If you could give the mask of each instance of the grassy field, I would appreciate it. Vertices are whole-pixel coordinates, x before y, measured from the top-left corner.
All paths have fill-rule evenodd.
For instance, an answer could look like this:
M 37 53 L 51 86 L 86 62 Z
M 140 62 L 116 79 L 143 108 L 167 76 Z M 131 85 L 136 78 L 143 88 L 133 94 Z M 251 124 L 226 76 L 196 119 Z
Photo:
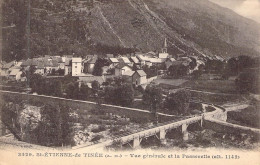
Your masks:
M 225 93 L 236 94 L 237 92 L 234 80 L 194 80 L 176 79 L 163 79 L 159 78 L 154 81 L 156 84 L 160 84 L 161 87 L 166 89 L 183 88 L 190 88 L 196 90 L 206 91 L 206 92 Z
M 181 85 L 187 81 L 188 80 L 182 79 L 165 79 L 159 78 L 153 81 L 157 84 L 163 84 L 172 86 L 177 87 Z
M 236 94 L 237 92 L 235 84 L 235 81 L 229 80 L 191 80 L 186 82 L 181 85 L 183 87 L 188 87 L 192 89 L 204 91 L 210 92 L 223 93 L 227 93 Z
M 205 102 L 214 104 L 221 105 L 232 102 L 235 103 L 233 102 L 238 102 L 245 101 L 246 98 L 242 95 L 230 95 L 214 94 L 203 93 L 195 92 L 191 92 L 191 97 L 196 99 L 197 100 Z
M 232 111 L 228 112 L 228 117 L 227 122 L 228 122 L 245 126 L 252 127 L 260 129 L 260 119 L 259 121 L 260 116 L 260 112 L 258 108 L 253 106 L 249 106 L 248 108 L 238 111 Z

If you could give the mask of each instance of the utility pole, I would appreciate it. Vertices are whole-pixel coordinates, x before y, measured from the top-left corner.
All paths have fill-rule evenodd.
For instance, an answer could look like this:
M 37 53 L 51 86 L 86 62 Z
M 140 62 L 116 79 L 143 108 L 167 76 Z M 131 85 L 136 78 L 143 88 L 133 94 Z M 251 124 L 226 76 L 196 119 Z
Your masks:
M 152 111 L 154 118 L 154 124 L 158 124 L 158 120 L 157 107 L 157 98 L 155 98 L 153 103 L 151 103 L 152 107 Z
M 102 104 L 101 95 L 100 91 L 102 91 L 97 89 L 96 89 L 92 89 L 95 90 L 96 94 L 95 92 L 95 97 L 98 111 L 99 110 L 101 110 L 101 102 Z

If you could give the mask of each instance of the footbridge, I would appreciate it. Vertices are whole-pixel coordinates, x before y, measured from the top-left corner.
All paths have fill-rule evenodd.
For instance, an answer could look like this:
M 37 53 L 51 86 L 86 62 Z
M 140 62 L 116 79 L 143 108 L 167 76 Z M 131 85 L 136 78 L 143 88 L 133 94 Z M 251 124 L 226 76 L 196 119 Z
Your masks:
M 122 134 L 120 136 L 114 137 L 110 140 L 103 142 L 91 145 L 82 145 L 73 147 L 74 150 L 85 148 L 89 150 L 94 150 L 104 148 L 113 144 L 118 143 L 121 145 L 128 144 L 133 148 L 137 148 L 141 146 L 140 145 L 143 139 L 154 136 L 159 139 L 162 143 L 166 142 L 166 133 L 174 129 L 181 129 L 182 136 L 184 141 L 187 141 L 189 136 L 188 129 L 189 125 L 197 123 L 202 127 L 204 124 L 205 118 L 213 118 L 224 121 L 226 120 L 226 113 L 224 108 L 210 104 L 210 106 L 213 106 L 216 110 L 212 112 L 207 112 L 197 116 L 191 116 L 186 118 L 186 119 L 181 118 L 183 119 L 172 120 L 164 123 L 156 124 L 151 127 L 141 128 L 142 129 L 137 131 L 139 132 Z
M 203 116 L 194 116 L 183 120 L 177 121 L 176 120 L 158 124 L 153 126 L 149 128 L 144 128 L 140 131 L 132 134 L 122 134 L 119 136 L 105 142 L 92 145 L 88 146 L 83 146 L 85 145 L 73 147 L 73 149 L 78 149 L 87 147 L 87 149 L 94 149 L 103 148 L 107 146 L 114 144 L 112 143 L 128 144 L 133 148 L 138 148 L 140 145 L 141 141 L 145 138 L 153 136 L 157 137 L 157 138 L 163 142 L 167 139 L 165 137 L 167 132 L 174 129 L 181 128 L 181 131 L 183 135 L 183 140 L 188 140 L 188 133 L 187 129 L 189 125 L 195 123 L 199 123 L 201 126 L 202 122 Z

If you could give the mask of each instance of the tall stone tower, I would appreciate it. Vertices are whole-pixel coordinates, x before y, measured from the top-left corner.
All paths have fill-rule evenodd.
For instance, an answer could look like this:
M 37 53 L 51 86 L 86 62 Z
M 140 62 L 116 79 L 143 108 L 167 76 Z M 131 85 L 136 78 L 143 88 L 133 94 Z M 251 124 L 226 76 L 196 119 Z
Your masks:
M 167 53 L 167 46 L 168 48 L 167 43 L 167 38 L 165 38 L 162 50 L 162 53 Z

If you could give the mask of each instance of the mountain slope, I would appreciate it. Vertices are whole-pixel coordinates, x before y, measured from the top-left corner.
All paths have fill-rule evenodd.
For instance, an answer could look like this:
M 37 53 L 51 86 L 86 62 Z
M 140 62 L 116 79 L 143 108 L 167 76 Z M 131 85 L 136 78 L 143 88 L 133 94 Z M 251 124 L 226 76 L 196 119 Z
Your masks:
M 182 1 L 176 0 L 125 0 L 123 1 L 116 1 L 99 4 L 97 4 L 99 9 L 94 11 L 103 13 L 107 20 L 113 28 L 114 31 L 117 31 L 117 37 L 119 36 L 127 46 L 131 47 L 135 45 L 139 48 L 146 51 L 160 48 L 164 37 L 168 37 L 175 52 L 176 51 L 181 52 L 184 51 L 199 54 L 203 53 L 224 56 L 232 56 L 244 54 L 253 55 L 257 55 L 260 50 L 259 33 L 260 25 L 248 19 L 242 17 L 227 9 L 218 6 L 205 0 L 198 0 L 192 1 L 186 0 Z M 99 28 L 95 29 L 95 34 L 98 34 Z M 109 39 L 104 41 L 104 43 L 110 43 Z M 98 27 L 97 26 L 94 22 L 94 27 Z M 112 43 L 117 42 L 112 40 Z M 96 20 L 100 20 L 98 17 Z
M 114 52 L 113 47 L 106 49 L 100 45 L 107 45 L 128 48 L 137 48 L 141 51 L 153 51 L 160 50 L 165 37 L 169 39 L 169 52 L 173 54 L 181 53 L 199 55 L 228 57 L 242 55 L 259 56 L 260 52 L 260 25 L 253 21 L 242 17 L 230 10 L 219 6 L 207 0 L 96 0 L 89 4 L 85 1 L 74 1 L 50 0 L 46 1 L 42 0 L 37 0 L 32 2 L 30 12 L 30 31 L 26 30 L 28 26 L 28 16 L 26 13 L 28 7 L 27 0 L 12 0 L 19 1 L 19 5 L 5 1 L 3 13 L 3 26 L 10 26 L 10 24 L 15 24 L 15 28 L 3 30 L 3 59 L 32 57 L 35 56 L 48 54 L 52 55 L 61 54 L 66 54 L 85 55 L 89 53 Z

